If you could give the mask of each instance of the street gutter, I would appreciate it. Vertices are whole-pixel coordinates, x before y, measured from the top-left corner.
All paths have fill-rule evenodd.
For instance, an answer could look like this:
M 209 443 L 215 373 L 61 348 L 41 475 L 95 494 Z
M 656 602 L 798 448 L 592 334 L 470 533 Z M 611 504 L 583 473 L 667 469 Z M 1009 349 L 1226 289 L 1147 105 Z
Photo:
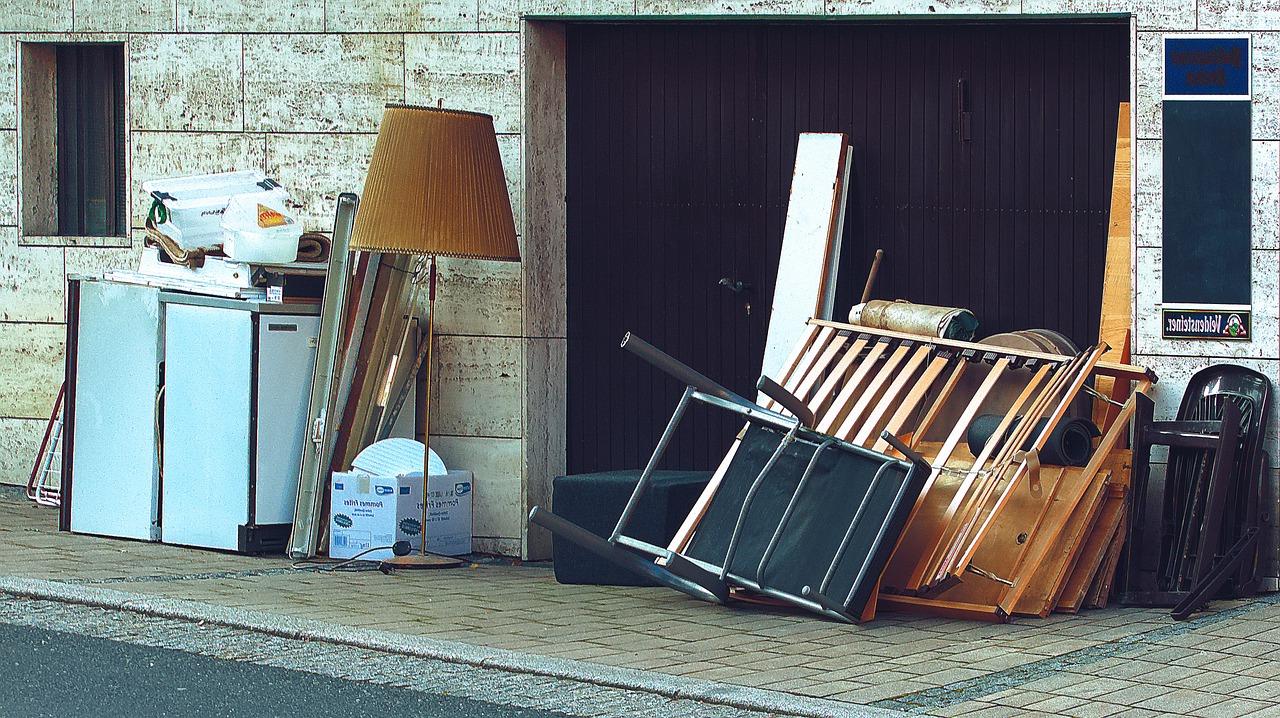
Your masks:
M 535 675 L 580 682 L 597 686 L 650 693 L 673 699 L 683 699 L 747 710 L 787 714 L 809 718 L 896 718 L 911 715 L 906 712 L 651 672 L 443 640 L 347 626 L 191 601 L 138 594 L 95 586 L 11 576 L 0 576 L 0 593 L 31 599 L 47 600 L 129 612 L 161 618 L 193 622 L 203 622 L 295 640 L 316 641 L 514 673 Z

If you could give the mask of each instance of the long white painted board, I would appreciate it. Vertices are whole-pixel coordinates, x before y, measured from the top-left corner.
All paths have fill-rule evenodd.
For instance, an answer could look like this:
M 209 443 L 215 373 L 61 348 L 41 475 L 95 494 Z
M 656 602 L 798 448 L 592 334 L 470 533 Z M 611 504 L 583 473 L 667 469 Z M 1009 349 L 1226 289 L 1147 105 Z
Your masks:
M 844 133 L 802 133 L 798 140 L 795 166 L 761 373 L 775 379 L 795 344 L 803 334 L 806 320 L 813 317 L 828 319 L 832 317 L 846 194 L 852 161 L 852 150 Z

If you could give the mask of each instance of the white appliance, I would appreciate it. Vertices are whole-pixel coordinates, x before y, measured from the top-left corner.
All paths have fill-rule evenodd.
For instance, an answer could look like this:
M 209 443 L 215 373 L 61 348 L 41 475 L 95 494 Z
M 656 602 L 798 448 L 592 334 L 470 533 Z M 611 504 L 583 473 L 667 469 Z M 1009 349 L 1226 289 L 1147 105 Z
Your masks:
M 291 526 L 305 431 L 307 402 L 319 328 L 319 316 L 298 313 L 298 307 L 193 296 L 184 302 L 167 302 L 164 337 L 165 375 L 162 502 L 162 540 L 167 543 L 259 553 L 283 551 Z
M 318 307 L 310 304 L 280 304 L 171 292 L 153 287 L 73 276 L 69 296 L 67 412 L 64 447 L 64 497 L 61 530 L 255 553 L 282 551 L 290 530 L 305 431 L 307 402 L 319 325 Z

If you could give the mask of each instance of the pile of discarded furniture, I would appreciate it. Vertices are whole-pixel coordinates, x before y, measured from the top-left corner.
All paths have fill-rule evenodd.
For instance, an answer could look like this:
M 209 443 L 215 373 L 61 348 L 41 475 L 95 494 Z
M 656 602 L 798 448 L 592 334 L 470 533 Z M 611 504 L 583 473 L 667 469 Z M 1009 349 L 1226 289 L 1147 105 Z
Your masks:
M 622 346 L 688 385 L 612 535 L 603 539 L 545 510 L 534 509 L 530 520 L 605 558 L 693 596 L 720 603 L 749 592 L 849 622 L 873 618 L 877 606 L 994 621 L 1017 615 L 1041 615 L 1105 603 L 1119 559 L 1132 461 L 1124 442 L 1140 402 L 1156 377 L 1144 368 L 1102 361 L 1105 344 L 1068 356 L 908 334 L 811 319 L 777 378 L 761 377 L 758 402 L 742 397 L 631 335 Z M 740 414 L 745 424 L 695 506 L 667 547 L 629 538 L 627 525 L 672 435 L 692 401 Z M 1094 401 L 1119 403 L 1107 416 L 1095 446 L 1091 422 L 1071 412 L 1095 376 L 1112 381 L 1112 394 Z

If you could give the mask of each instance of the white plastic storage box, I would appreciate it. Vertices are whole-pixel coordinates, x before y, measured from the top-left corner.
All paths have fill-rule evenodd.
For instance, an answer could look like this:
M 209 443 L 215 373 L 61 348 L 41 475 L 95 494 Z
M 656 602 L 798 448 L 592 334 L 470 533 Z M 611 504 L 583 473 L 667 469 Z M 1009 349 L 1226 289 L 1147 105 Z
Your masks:
M 183 249 L 207 248 L 224 243 L 223 219 L 229 203 L 236 197 L 279 210 L 285 207 L 290 196 L 280 185 L 260 171 L 253 170 L 151 180 L 143 183 L 143 188 L 154 200 L 152 210 L 158 214 L 155 218 L 160 231 L 172 238 Z M 300 233 L 300 228 L 294 220 L 293 227 Z M 295 258 L 297 236 L 293 240 Z M 164 208 L 158 211 L 157 204 Z

